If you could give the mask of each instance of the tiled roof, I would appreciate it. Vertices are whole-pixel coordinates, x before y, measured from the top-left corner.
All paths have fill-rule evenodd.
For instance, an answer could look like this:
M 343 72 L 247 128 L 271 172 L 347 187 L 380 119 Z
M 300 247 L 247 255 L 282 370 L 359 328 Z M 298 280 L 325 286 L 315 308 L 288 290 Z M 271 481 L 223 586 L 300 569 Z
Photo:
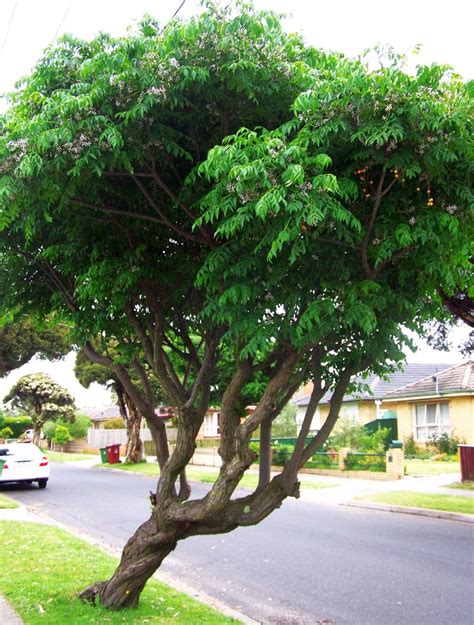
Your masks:
M 383 398 L 400 388 L 453 367 L 445 363 L 407 363 L 402 371 L 395 372 L 391 374 L 388 380 L 383 380 L 379 376 L 373 375 L 364 380 L 360 377 L 355 378 L 355 382 L 366 384 L 371 390 L 371 392 L 366 391 L 345 395 L 343 401 L 348 402 L 366 399 L 370 400 Z M 292 403 L 303 406 L 308 405 L 310 396 L 308 395 Z M 332 396 L 332 391 L 328 391 L 323 397 L 320 403 L 325 404 L 329 403 Z
M 93 421 L 99 421 L 106 420 L 112 418 L 120 418 L 120 413 L 119 409 L 117 405 L 109 405 L 111 406 L 100 407 L 102 408 L 92 407 L 85 407 L 80 409 L 81 413 L 89 417 Z
M 418 381 L 403 386 L 388 394 L 387 399 L 394 398 L 446 394 L 457 392 L 469 392 L 474 393 L 474 362 L 470 361 L 449 368 L 436 375 L 430 375 Z

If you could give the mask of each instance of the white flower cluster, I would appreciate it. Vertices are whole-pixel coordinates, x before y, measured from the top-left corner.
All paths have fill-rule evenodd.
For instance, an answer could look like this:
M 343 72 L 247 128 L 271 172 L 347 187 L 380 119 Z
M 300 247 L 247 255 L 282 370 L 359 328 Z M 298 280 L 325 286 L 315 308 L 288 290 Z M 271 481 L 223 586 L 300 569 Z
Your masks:
M 408 221 L 408 222 L 410 226 L 414 226 L 416 223 L 416 219 L 415 217 L 411 217 Z
M 449 214 L 454 215 L 458 208 L 457 205 L 453 204 L 446 206 L 446 210 Z
M 226 190 L 230 193 L 234 193 L 236 189 L 236 185 L 233 183 L 228 183 L 226 186 Z
M 158 86 L 160 87 L 154 86 L 153 86 L 147 89 L 146 94 L 154 96 L 158 99 L 164 99 L 166 95 L 166 88 L 162 85 Z
M 10 155 L 0 165 L 0 174 L 6 174 L 12 171 L 18 164 L 23 158 L 26 154 L 28 143 L 27 139 L 21 138 L 23 139 L 13 140 L 7 142 L 7 147 L 10 151 Z
M 240 194 L 239 193 L 239 198 L 243 204 L 245 204 L 252 200 L 253 195 L 252 194 L 250 191 L 247 190 Z
M 178 68 L 180 66 L 179 62 L 175 57 L 171 57 L 169 60 L 169 62 L 170 66 L 174 68 Z
M 63 154 L 67 154 L 71 155 L 75 159 L 79 157 L 87 148 L 91 146 L 92 142 L 91 138 L 82 133 L 72 141 L 64 144 L 58 148 L 58 152 Z

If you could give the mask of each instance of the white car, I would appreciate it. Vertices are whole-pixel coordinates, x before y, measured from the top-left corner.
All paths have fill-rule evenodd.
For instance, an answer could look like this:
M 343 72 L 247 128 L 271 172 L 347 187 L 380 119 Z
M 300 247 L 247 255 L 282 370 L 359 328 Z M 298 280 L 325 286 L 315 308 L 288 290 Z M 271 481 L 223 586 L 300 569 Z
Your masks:
M 0 444 L 0 464 L 3 464 L 3 468 L 0 467 L 0 484 L 11 482 L 19 482 L 29 484 L 33 482 L 37 482 L 40 489 L 45 488 L 50 476 L 50 471 L 48 459 L 38 447 L 31 443 L 13 443 L 11 444 Z

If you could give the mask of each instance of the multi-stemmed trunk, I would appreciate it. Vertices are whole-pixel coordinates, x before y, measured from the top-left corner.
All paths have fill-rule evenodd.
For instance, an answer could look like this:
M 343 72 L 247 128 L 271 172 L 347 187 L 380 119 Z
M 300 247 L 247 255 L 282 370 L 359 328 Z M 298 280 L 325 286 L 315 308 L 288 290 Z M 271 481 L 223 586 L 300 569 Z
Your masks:
M 178 434 L 173 453 L 169 455 L 164 424 L 151 409 L 142 410 L 152 433 L 161 470 L 156 492 L 151 497 L 153 509 L 150 519 L 142 524 L 126 545 L 118 568 L 109 580 L 97 583 L 83 591 L 80 596 L 83 600 L 96 602 L 110 609 L 117 609 L 136 606 L 144 586 L 163 561 L 175 548 L 179 540 L 198 535 L 226 533 L 240 526 L 256 525 L 279 507 L 286 497 L 299 497 L 298 470 L 327 438 L 338 414 L 353 368 L 348 365 L 335 386 L 329 416 L 319 435 L 306 445 L 307 433 L 319 401 L 326 390 L 319 377 L 320 365 L 311 365 L 317 380 L 292 457 L 279 474 L 271 479 L 268 453 L 271 442 L 271 423 L 297 389 L 307 369 L 297 366 L 300 354 L 294 350 L 285 348 L 274 352 L 268 383 L 254 412 L 241 423 L 238 408 L 243 390 L 255 372 L 250 362 L 240 361 L 222 397 L 221 406 L 221 441 L 219 449 L 222 465 L 215 482 L 203 498 L 186 501 L 189 491 L 184 472 L 195 450 L 195 441 L 208 407 L 210 382 L 206 382 L 208 392 L 196 393 L 180 406 L 178 418 Z M 260 471 L 258 487 L 248 496 L 233 498 L 234 493 L 245 472 L 255 460 L 256 455 L 250 448 L 251 437 L 258 428 L 262 429 L 261 444 L 265 449 L 264 460 Z

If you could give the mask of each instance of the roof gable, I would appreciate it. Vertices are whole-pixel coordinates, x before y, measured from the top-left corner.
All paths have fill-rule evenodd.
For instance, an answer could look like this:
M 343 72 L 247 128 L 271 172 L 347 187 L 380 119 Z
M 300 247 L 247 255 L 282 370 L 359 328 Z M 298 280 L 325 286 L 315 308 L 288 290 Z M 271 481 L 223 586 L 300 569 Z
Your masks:
M 435 375 L 428 376 L 411 384 L 407 384 L 388 394 L 387 399 L 413 396 L 446 394 L 458 392 L 463 392 L 474 393 L 474 364 L 472 360 L 468 362 L 453 366 Z

